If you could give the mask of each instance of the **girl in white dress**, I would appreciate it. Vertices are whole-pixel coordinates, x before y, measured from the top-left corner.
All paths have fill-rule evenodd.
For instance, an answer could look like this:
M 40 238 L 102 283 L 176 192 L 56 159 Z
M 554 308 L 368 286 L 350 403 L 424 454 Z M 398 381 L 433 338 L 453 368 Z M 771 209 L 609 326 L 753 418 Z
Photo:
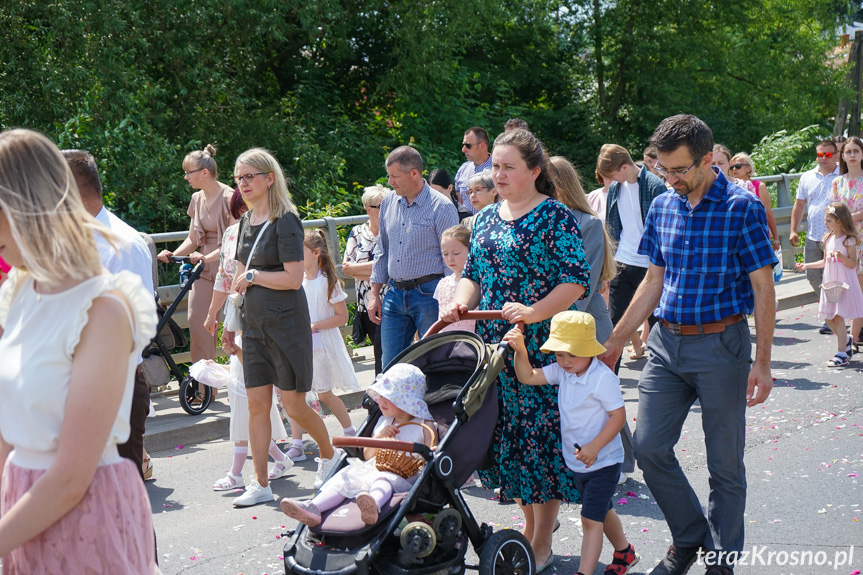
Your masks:
M 343 469 L 329 480 L 312 500 L 305 502 L 284 498 L 281 503 L 281 508 L 284 513 L 306 525 L 313 527 L 321 523 L 321 514 L 341 504 L 345 499 L 356 498 L 363 522 L 368 525 L 376 524 L 381 509 L 392 497 L 394 493 L 408 492 L 416 480 L 417 474 L 407 478 L 387 471 L 379 471 L 375 464 L 376 448 L 364 448 L 364 462 L 353 458 L 349 459 L 350 465 Z M 396 364 L 386 372 L 379 375 L 367 392 L 378 403 L 382 415 L 374 427 L 373 438 L 388 438 L 431 446 L 434 440 L 434 425 L 425 400 L 426 380 L 421 370 L 411 364 Z
M 343 339 L 338 328 L 348 323 L 347 297 L 337 273 L 323 230 L 305 230 L 304 241 L 304 273 L 303 288 L 308 302 L 311 322 L 313 343 L 313 375 L 312 390 L 337 418 L 343 428 L 344 434 L 350 436 L 355 434 L 348 412 L 342 400 L 332 392 L 333 388 L 349 391 L 359 391 L 360 387 Z M 302 442 L 303 430 L 295 421 L 291 420 L 293 443 L 287 454 L 294 462 L 306 459 Z
M 825 290 L 821 289 L 821 298 L 819 304 L 819 315 L 824 316 L 826 322 L 836 336 L 838 351 L 826 364 L 831 367 L 843 367 L 849 365 L 853 342 L 852 336 L 846 334 L 846 319 L 858 319 L 863 317 L 863 292 L 857 279 L 856 270 L 858 262 L 857 248 L 859 240 L 849 208 L 841 202 L 834 202 L 825 209 L 825 224 L 829 233 L 823 238 L 825 258 L 815 262 L 794 264 L 797 270 L 802 271 L 811 268 L 824 268 L 823 282 L 836 281 L 849 285 L 838 303 L 828 302 Z
M 42 134 L 27 130 L 12 130 L 0 133 L 0 255 L 14 267 L 0 291 L 0 461 L 4 463 L 0 477 L 0 556 L 5 574 L 104 573 L 158 574 L 150 503 L 136 464 L 119 456 L 116 446 L 128 440 L 130 411 L 138 356 L 155 333 L 157 319 L 152 297 L 135 274 L 124 271 L 112 276 L 102 268 L 93 233 L 101 234 L 111 243 L 118 239 L 85 211 L 68 165 L 55 145 Z

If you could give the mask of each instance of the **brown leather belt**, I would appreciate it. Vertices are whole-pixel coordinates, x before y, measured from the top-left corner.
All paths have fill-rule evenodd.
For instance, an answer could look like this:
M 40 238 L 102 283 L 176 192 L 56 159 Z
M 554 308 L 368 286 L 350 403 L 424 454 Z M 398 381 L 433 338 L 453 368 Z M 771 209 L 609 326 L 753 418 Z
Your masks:
M 398 289 L 405 290 L 413 289 L 424 284 L 444 277 L 444 274 L 431 274 L 414 279 L 402 281 L 392 280 L 393 283 Z
M 697 325 L 690 325 L 672 324 L 663 319 L 660 319 L 661 324 L 670 331 L 676 335 L 695 335 L 714 334 L 724 332 L 727 326 L 735 324 L 739 322 L 744 321 L 745 317 L 743 314 L 734 314 L 721 319 L 717 322 Z

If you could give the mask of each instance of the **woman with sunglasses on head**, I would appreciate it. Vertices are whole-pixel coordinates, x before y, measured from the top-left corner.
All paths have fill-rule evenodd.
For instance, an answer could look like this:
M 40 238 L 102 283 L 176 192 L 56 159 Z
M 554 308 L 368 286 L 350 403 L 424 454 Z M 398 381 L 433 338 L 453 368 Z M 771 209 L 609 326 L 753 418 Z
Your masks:
M 752 179 L 754 171 L 754 166 L 748 154 L 741 152 L 730 158 L 729 172 L 731 176 L 739 180 L 750 183 L 755 194 L 760 199 L 766 210 L 768 227 L 771 239 L 771 243 L 774 250 L 778 249 L 780 245 L 778 237 L 778 233 L 774 216 L 772 210 L 772 202 L 769 190 L 765 184 L 757 180 Z
M 379 184 L 371 187 L 366 187 L 362 197 L 363 206 L 369 217 L 368 221 L 352 228 L 346 244 L 342 268 L 343 273 L 354 278 L 357 292 L 357 309 L 354 322 L 360 322 L 359 326 L 354 326 L 354 334 L 364 340 L 367 335 L 373 342 L 376 375 L 382 371 L 381 360 L 382 356 L 380 331 L 378 325 L 371 320 L 368 314 L 368 299 L 371 289 L 370 277 L 372 272 L 374 256 L 374 249 L 377 244 L 379 228 L 380 204 L 388 190 Z M 355 344 L 363 344 L 355 339 Z M 301 449 L 297 455 L 302 456 Z M 386 292 L 383 286 L 382 295 Z
M 10 130 L 0 134 L 0 254 L 14 267 L 0 291 L 0 460 L 0 553 L 4 573 L 38 575 L 61 573 L 111 573 L 158 574 L 150 503 L 136 463 L 120 457 L 117 447 L 129 439 L 134 378 L 140 352 L 155 334 L 157 320 L 152 296 L 134 273 L 123 271 L 111 276 L 102 266 L 93 233 L 100 234 L 112 245 L 122 241 L 86 212 L 70 169 L 57 147 L 43 135 L 29 130 Z
M 187 214 L 191 219 L 189 235 L 175 251 L 163 250 L 157 256 L 160 261 L 167 263 L 171 256 L 189 256 L 193 265 L 204 259 L 207 264 L 201 275 L 194 283 L 189 294 L 188 311 L 191 361 L 196 362 L 203 359 L 214 359 L 216 355 L 216 336 L 208 331 L 205 324 L 213 294 L 215 277 L 218 267 L 221 244 L 225 230 L 237 221 L 231 216 L 230 207 L 234 189 L 218 181 L 218 170 L 214 157 L 217 150 L 210 144 L 205 149 L 189 153 L 183 161 L 184 177 L 192 188 L 200 191 L 193 193 Z
M 858 235 L 863 237 L 863 140 L 856 136 L 852 136 L 845 141 L 840 158 L 840 175 L 833 180 L 830 196 L 831 201 L 844 203 L 849 208 Z M 851 334 L 854 338 L 853 345 L 856 352 L 863 341 L 863 319 L 854 319 L 851 323 Z M 856 271 L 859 284 L 863 287 L 863 250 L 858 250 Z

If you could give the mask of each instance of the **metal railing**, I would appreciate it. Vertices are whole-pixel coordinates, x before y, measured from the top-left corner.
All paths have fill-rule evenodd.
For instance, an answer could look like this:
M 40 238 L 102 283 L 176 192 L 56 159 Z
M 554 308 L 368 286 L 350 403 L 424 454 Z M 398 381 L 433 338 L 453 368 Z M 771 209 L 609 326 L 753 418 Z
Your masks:
M 311 229 L 326 228 L 330 246 L 334 246 L 334 257 L 340 277 L 344 280 L 349 303 L 355 303 L 357 297 L 353 278 L 345 276 L 341 272 L 341 264 L 343 256 L 338 235 L 338 228 L 345 226 L 354 226 L 368 221 L 368 214 L 337 217 L 325 217 L 320 219 L 306 220 L 302 221 L 304 229 Z M 155 244 L 177 243 L 181 242 L 188 237 L 188 231 L 180 231 L 149 234 Z M 179 284 L 157 286 L 160 300 L 164 303 L 173 301 L 179 293 L 180 288 Z M 179 306 L 173 317 L 182 328 L 189 327 L 186 306 Z M 173 354 L 174 361 L 178 363 L 186 363 L 190 361 L 190 354 L 186 352 Z M 342 328 L 343 334 L 349 333 L 350 328 Z M 223 355 L 223 351 L 219 350 L 219 355 Z

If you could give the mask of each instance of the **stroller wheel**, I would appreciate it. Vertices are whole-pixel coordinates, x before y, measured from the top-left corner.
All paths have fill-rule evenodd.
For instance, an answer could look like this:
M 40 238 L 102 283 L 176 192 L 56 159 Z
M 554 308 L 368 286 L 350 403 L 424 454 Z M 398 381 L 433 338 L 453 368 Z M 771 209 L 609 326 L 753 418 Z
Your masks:
M 197 415 L 201 414 L 207 409 L 211 402 L 212 398 L 212 390 L 210 386 L 199 384 L 195 379 L 190 376 L 186 376 L 181 382 L 179 396 L 181 406 L 185 412 L 191 415 Z M 202 392 L 198 390 L 199 386 L 204 388 Z
M 492 534 L 483 545 L 479 554 L 479 575 L 533 575 L 537 569 L 529 541 L 519 532 L 507 529 Z
M 417 521 L 408 524 L 401 532 L 400 541 L 402 548 L 408 550 L 419 559 L 427 556 L 432 553 L 437 543 L 435 533 L 432 527 L 421 521 Z

